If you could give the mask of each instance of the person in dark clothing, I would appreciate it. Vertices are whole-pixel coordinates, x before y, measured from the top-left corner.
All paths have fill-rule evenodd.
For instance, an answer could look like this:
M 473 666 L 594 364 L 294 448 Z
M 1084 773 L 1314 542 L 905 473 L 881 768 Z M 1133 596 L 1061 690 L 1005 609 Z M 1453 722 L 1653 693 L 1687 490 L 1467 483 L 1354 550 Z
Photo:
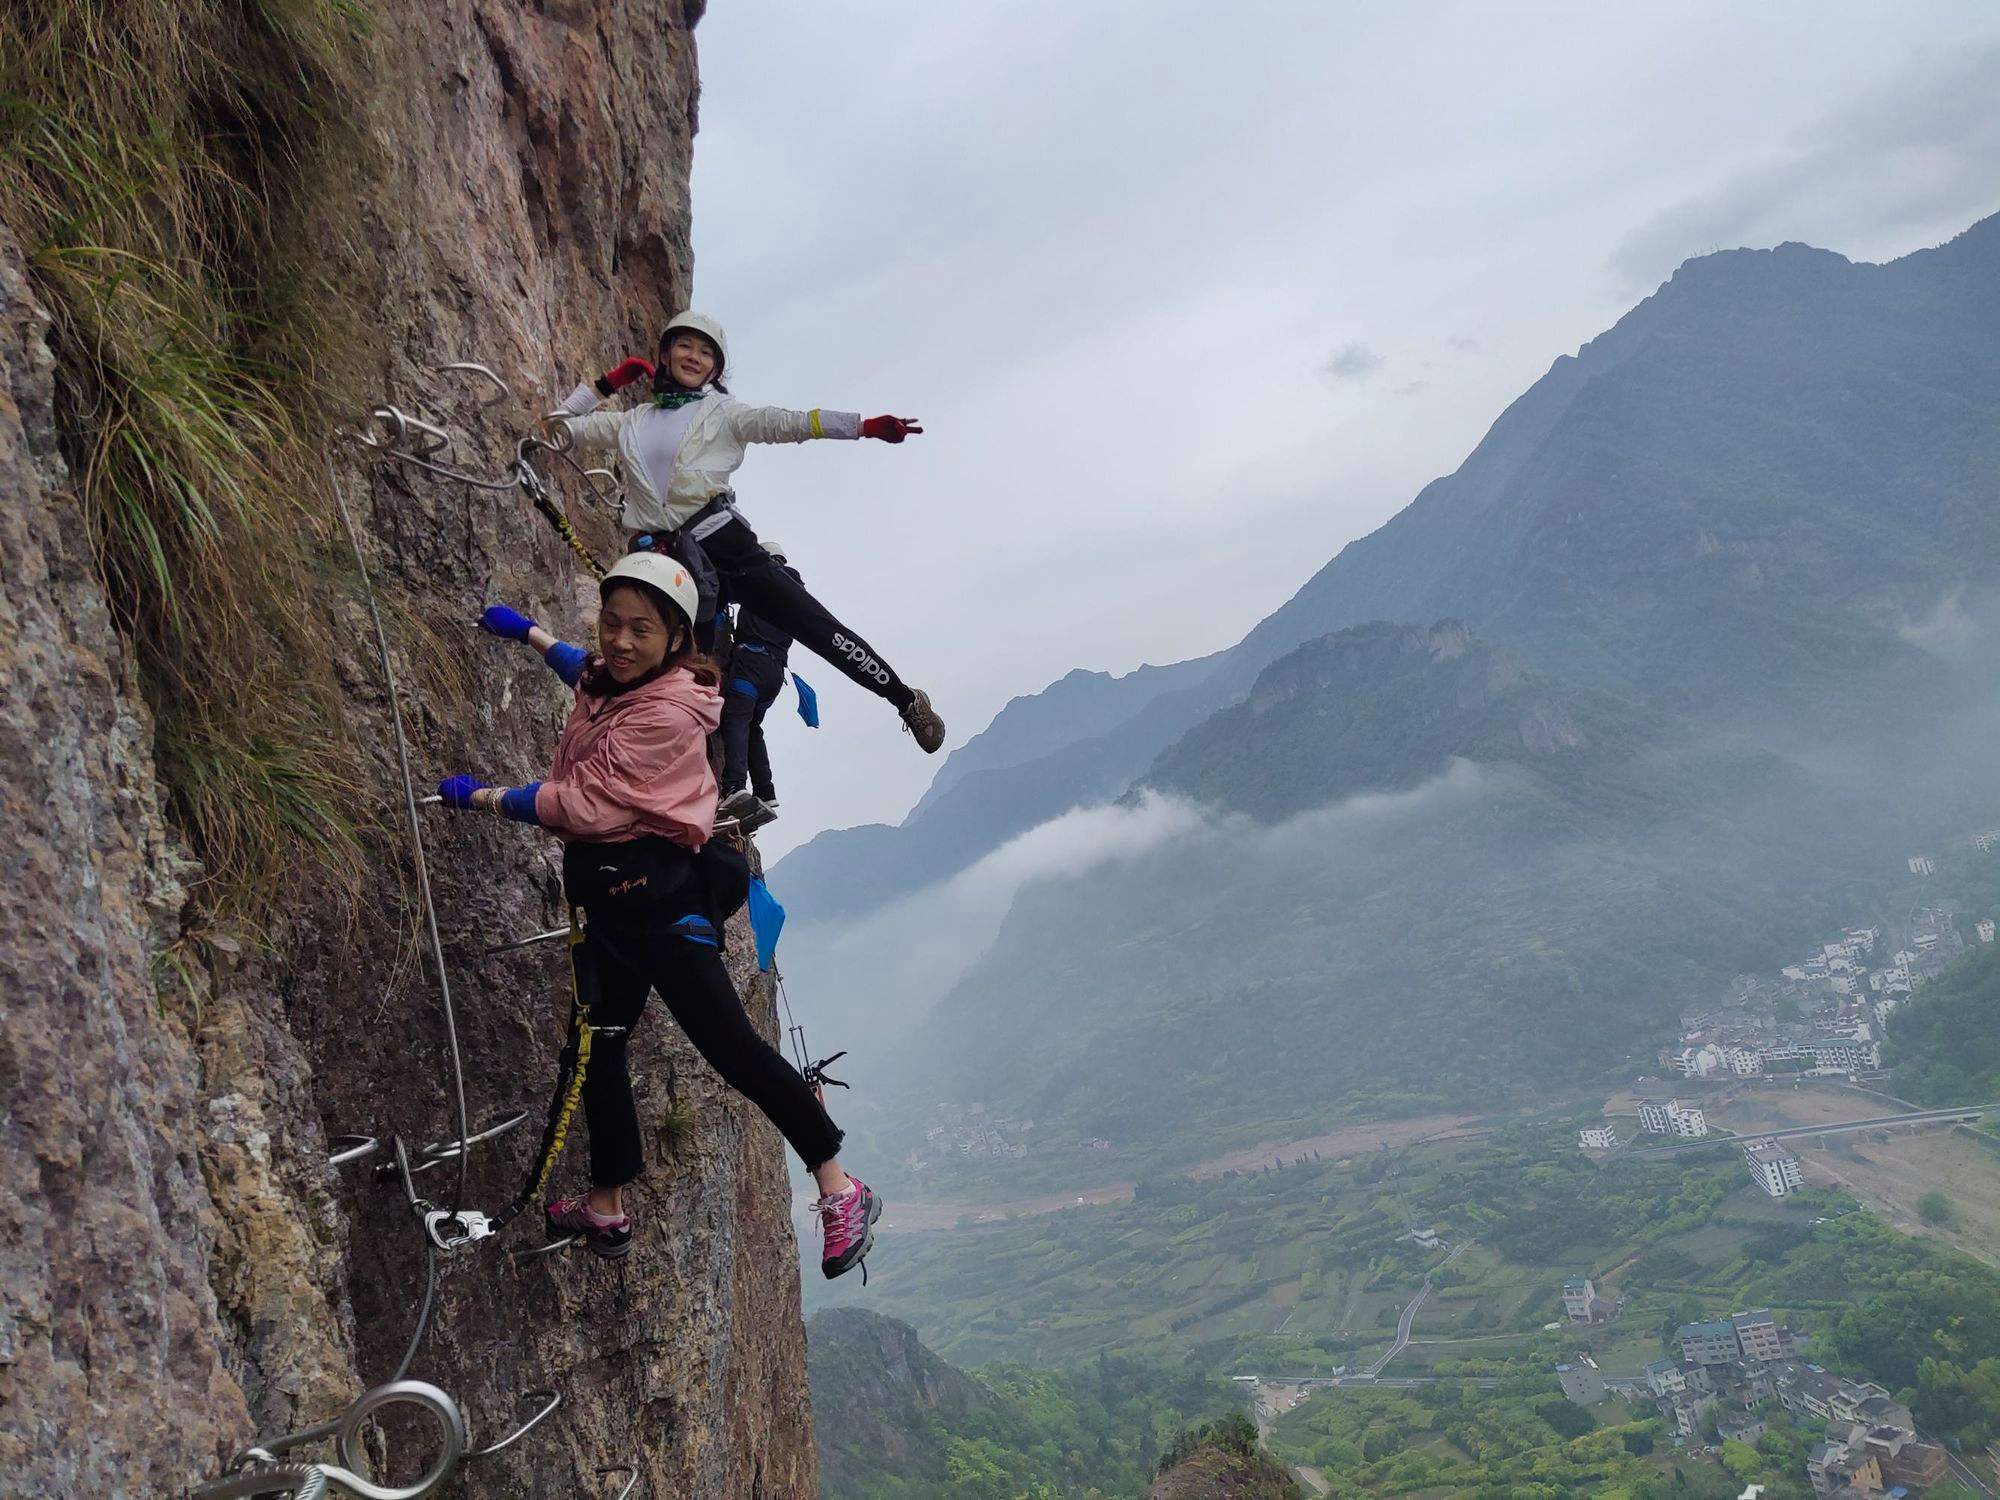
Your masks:
M 632 554 L 602 579 L 597 655 L 555 639 L 531 619 L 505 606 L 488 606 L 479 623 L 489 633 L 531 645 L 575 693 L 548 777 L 522 787 L 491 786 L 464 773 L 440 782 L 437 793 L 445 808 L 488 812 L 547 830 L 564 842 L 563 883 L 571 914 L 572 998 L 570 1028 L 545 1132 L 523 1200 L 545 1189 L 579 1099 L 590 1131 L 590 1187 L 548 1202 L 543 1213 L 551 1239 L 577 1235 L 598 1256 L 620 1258 L 630 1251 L 635 1221 L 625 1191 L 644 1171 L 643 1139 L 626 1060 L 627 1047 L 655 988 L 705 1062 L 777 1127 L 819 1183 L 824 1275 L 840 1276 L 867 1256 L 881 1205 L 867 1185 L 845 1173 L 838 1155 L 843 1138 L 813 1086 L 755 1029 L 721 959 L 725 923 L 747 894 L 751 874 L 742 852 L 713 840 L 717 794 L 706 745 L 722 714 L 716 667 L 691 650 L 697 586 L 683 568 L 661 555 Z
M 791 636 L 746 604 L 739 607 L 734 630 L 734 644 L 724 678 L 724 700 L 721 729 L 724 757 L 720 779 L 721 803 L 717 815 L 723 819 L 754 814 L 761 803 L 765 822 L 776 807 L 776 795 L 762 721 L 784 686 Z M 792 580 L 803 583 L 798 571 L 788 565 L 783 547 L 766 539 L 762 547 Z

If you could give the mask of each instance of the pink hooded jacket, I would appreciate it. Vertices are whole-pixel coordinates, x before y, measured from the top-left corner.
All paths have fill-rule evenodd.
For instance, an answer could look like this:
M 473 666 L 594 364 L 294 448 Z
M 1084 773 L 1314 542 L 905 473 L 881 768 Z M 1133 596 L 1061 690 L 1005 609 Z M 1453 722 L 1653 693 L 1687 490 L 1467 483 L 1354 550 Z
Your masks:
M 548 776 L 535 794 L 535 810 L 541 824 L 567 841 L 615 842 L 661 835 L 696 851 L 711 837 L 719 790 L 707 757 L 706 737 L 719 726 L 723 700 L 716 688 L 703 685 L 686 668 L 677 668 L 629 692 L 607 698 L 592 698 L 579 687 Z

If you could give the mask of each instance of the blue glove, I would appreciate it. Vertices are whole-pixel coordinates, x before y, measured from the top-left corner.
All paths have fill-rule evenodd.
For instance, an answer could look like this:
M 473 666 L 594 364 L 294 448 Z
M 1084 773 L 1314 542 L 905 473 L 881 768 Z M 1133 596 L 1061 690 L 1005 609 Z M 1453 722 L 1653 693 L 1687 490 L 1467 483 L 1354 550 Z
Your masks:
M 485 788 L 487 784 L 469 775 L 461 774 L 447 778 L 438 784 L 437 793 L 445 806 L 461 810 L 470 809 L 472 793 Z
M 538 623 L 531 618 L 505 605 L 490 605 L 483 610 L 479 623 L 480 628 L 496 636 L 526 643 L 529 632 Z

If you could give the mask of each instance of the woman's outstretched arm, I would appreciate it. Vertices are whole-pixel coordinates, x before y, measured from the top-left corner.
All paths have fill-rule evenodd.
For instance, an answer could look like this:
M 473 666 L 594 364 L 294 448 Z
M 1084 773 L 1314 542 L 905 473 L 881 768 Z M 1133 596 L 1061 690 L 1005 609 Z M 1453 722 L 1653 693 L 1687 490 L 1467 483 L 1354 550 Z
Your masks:
M 590 655 L 584 648 L 561 641 L 531 618 L 505 605 L 492 605 L 483 610 L 479 624 L 481 629 L 502 638 L 525 642 L 542 655 L 551 669 L 569 686 L 576 686 Z

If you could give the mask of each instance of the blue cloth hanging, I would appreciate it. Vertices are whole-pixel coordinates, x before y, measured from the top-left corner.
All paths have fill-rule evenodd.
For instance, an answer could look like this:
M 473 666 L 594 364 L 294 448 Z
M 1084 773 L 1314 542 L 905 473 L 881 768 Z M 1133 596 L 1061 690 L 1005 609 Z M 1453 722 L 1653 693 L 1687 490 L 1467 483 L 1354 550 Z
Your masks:
M 773 967 L 776 948 L 786 915 L 785 910 L 769 890 L 760 876 L 750 882 L 748 901 L 749 918 L 752 926 L 760 970 L 768 971 Z
M 802 677 L 794 671 L 791 675 L 797 695 L 797 707 L 799 715 L 808 727 L 818 728 L 820 724 L 816 693 Z

